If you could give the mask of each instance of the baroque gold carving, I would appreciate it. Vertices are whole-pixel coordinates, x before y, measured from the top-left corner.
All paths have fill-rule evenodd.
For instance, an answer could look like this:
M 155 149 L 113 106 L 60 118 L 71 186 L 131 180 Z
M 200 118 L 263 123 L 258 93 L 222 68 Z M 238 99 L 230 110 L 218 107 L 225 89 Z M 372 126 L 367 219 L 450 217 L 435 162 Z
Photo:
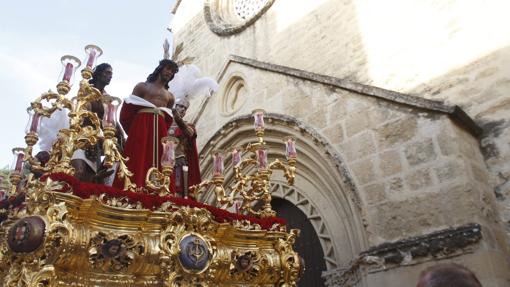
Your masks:
M 60 182 L 48 180 L 44 182 L 31 181 L 27 184 L 31 187 L 26 208 L 16 214 L 22 218 L 26 216 L 40 216 L 46 224 L 44 244 L 32 253 L 14 254 L 4 242 L 0 243 L 0 265 L 10 267 L 0 270 L 0 286 L 52 286 L 55 280 L 78 286 L 106 285 L 111 286 L 141 285 L 152 286 L 211 286 L 250 286 L 273 285 L 296 280 L 300 265 L 298 256 L 291 250 L 295 232 L 291 236 L 284 232 L 261 230 L 259 226 L 245 221 L 230 223 L 217 223 L 209 210 L 179 206 L 168 203 L 156 211 L 119 208 L 107 205 L 99 198 L 82 199 L 69 194 L 54 191 L 65 185 Z M 195 270 L 183 266 L 180 257 L 184 251 L 198 256 L 207 255 L 208 263 Z M 10 214 L 9 219 L 3 223 L 0 229 L 0 236 L 6 236 L 6 232 L 19 219 Z M 202 238 L 201 242 L 178 246 L 185 238 Z M 238 263 L 241 258 L 249 259 L 249 265 Z
M 230 267 L 230 275 L 236 280 L 249 282 L 254 280 L 261 272 L 265 268 L 269 266 L 267 258 L 262 257 L 260 253 L 256 251 L 249 251 L 243 252 L 239 250 L 232 251 L 232 259 Z
M 129 235 L 124 235 L 116 236 L 115 234 L 111 233 L 107 235 L 103 232 L 97 232 L 90 240 L 88 249 L 89 257 L 89 261 L 93 268 L 101 270 L 105 272 L 123 272 L 127 271 L 129 266 L 133 263 L 135 257 L 144 255 L 145 246 Z
M 41 246 L 32 252 L 15 252 L 7 246 L 7 240 L 2 241 L 0 248 L 1 252 L 0 259 L 1 266 L 8 266 L 3 281 L 3 286 L 51 286 L 52 281 L 55 277 L 55 269 L 54 265 L 59 258 L 65 253 L 65 246 L 69 244 L 71 236 L 72 227 L 67 220 L 66 216 L 68 212 L 64 202 L 49 206 L 45 214 L 41 214 L 40 217 L 45 223 L 44 241 Z M 2 231 L 1 235 L 5 236 L 7 230 L 14 226 L 12 219 L 8 224 L 2 226 Z
M 280 260 L 282 267 L 282 276 L 280 280 L 281 286 L 285 287 L 296 286 L 297 282 L 304 267 L 301 259 L 297 253 L 293 251 L 292 247 L 296 239 L 300 232 L 298 229 L 292 229 L 285 239 L 280 238 L 276 245 L 276 249 L 281 255 Z

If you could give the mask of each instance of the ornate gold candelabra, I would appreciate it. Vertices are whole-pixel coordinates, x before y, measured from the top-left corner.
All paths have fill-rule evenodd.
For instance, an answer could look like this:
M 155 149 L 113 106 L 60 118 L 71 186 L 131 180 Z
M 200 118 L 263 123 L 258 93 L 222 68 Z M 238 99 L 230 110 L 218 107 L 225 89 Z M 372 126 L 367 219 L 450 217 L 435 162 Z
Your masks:
M 295 139 L 289 137 L 284 140 L 286 148 L 287 164 L 277 159 L 268 164 L 266 144 L 264 140 L 265 127 L 264 124 L 264 110 L 258 109 L 253 112 L 255 126 L 255 130 L 258 141 L 247 145 L 244 151 L 252 155 L 247 158 L 242 160 L 241 153 L 243 149 L 237 148 L 232 149 L 232 158 L 234 173 L 234 183 L 229 193 L 225 190 L 223 173 L 224 169 L 224 154 L 220 151 L 213 152 L 213 178 L 210 180 L 206 180 L 198 185 L 190 187 L 191 193 L 198 193 L 207 188 L 214 186 L 213 190 L 217 200 L 220 205 L 232 206 L 235 195 L 240 195 L 242 199 L 241 210 L 253 215 L 260 217 L 272 217 L 276 215 L 271 206 L 272 195 L 270 189 L 270 179 L 274 170 L 282 170 L 289 185 L 293 185 L 295 176 L 297 157 L 295 145 Z M 243 171 L 251 166 L 257 167 L 257 171 L 252 174 L 244 174 Z M 259 211 L 253 208 L 258 202 L 262 202 L 262 207 Z
M 84 48 L 86 52 L 86 66 L 81 72 L 82 77 L 76 97 L 70 100 L 65 97 L 71 88 L 71 84 L 76 70 L 81 64 L 80 60 L 73 56 L 66 55 L 61 58 L 63 69 L 60 77 L 61 81 L 57 85 L 57 92 L 48 91 L 32 102 L 29 111 L 29 122 L 27 126 L 25 140 L 27 146 L 25 150 L 25 161 L 29 163 L 33 171 L 45 173 L 49 171 L 74 175 L 74 169 L 70 163 L 75 150 L 84 149 L 102 141 L 105 158 L 104 165 L 109 168 L 118 161 L 118 170 L 117 175 L 124 180 L 124 188 L 129 189 L 134 187 L 130 180 L 131 173 L 125 164 L 127 159 L 122 156 L 117 147 L 115 120 L 117 107 L 120 103 L 120 99 L 102 95 L 100 91 L 89 83 L 92 76 L 92 68 L 98 57 L 103 53 L 99 47 L 90 44 Z M 33 148 L 39 139 L 38 134 L 42 117 L 51 117 L 54 112 L 62 110 L 66 108 L 69 112 L 69 128 L 59 129 L 56 141 L 52 145 L 49 161 L 43 166 L 32 154 Z M 95 113 L 87 109 L 93 101 L 102 101 L 105 108 L 105 114 L 102 120 L 103 128 L 100 120 Z

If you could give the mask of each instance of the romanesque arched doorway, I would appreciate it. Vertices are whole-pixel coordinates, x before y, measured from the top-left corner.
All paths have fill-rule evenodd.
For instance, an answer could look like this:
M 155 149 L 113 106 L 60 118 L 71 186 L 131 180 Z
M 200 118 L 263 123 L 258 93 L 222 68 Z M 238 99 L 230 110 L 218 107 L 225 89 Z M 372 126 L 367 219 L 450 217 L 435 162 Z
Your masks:
M 324 260 L 324 255 L 319 238 L 312 224 L 304 213 L 297 207 L 287 200 L 274 197 L 271 203 L 274 211 L 277 211 L 277 216 L 286 219 L 288 230 L 296 228 L 301 230 L 300 236 L 297 239 L 294 246 L 294 250 L 298 252 L 305 262 L 305 271 L 303 276 L 300 280 L 298 286 L 302 287 L 309 286 L 317 286 L 315 287 L 325 286 L 324 281 L 321 276 L 322 272 L 326 270 L 326 264 Z

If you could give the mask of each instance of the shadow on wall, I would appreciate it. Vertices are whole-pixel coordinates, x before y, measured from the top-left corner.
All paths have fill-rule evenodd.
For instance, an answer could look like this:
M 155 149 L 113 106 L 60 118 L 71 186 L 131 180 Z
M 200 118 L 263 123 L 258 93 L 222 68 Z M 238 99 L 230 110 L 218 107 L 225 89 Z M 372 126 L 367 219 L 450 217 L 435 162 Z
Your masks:
M 502 208 L 500 209 L 502 218 L 507 225 L 507 232 L 510 232 L 510 210 L 506 207 L 510 205 L 510 146 L 507 142 L 510 142 L 510 45 L 502 49 L 495 51 L 461 67 L 448 72 L 424 84 L 415 87 L 412 91 L 424 97 L 443 100 L 461 106 L 475 121 L 483 130 L 480 145 L 481 150 L 488 168 L 491 173 L 491 184 L 494 189 L 495 194 Z

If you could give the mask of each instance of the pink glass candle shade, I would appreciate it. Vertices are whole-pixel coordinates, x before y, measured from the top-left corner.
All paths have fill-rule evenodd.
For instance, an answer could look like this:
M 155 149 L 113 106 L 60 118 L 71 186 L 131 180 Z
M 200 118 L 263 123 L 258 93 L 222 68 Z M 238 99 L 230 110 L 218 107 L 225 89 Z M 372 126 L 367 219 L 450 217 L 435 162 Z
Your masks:
M 116 126 L 117 118 L 117 110 L 119 106 L 120 102 L 121 101 L 115 98 L 108 98 L 110 99 L 106 99 L 103 103 L 104 109 L 104 113 L 102 121 L 103 125 L 103 128 L 108 127 L 114 127 Z
M 224 171 L 224 155 L 222 151 L 214 151 L 212 157 L 213 155 L 213 175 L 216 176 L 222 176 Z
M 256 131 L 264 130 L 265 127 L 264 122 L 264 110 L 260 109 L 257 109 L 253 111 L 254 121 L 254 127 Z
M 70 80 L 73 74 L 73 67 L 72 63 L 67 63 L 65 67 L 64 75 L 62 80 L 65 81 L 70 82 Z
M 86 56 L 85 61 L 86 59 L 86 67 L 92 69 L 95 65 L 97 61 L 97 59 L 101 56 L 103 52 L 102 49 L 95 45 L 87 45 L 85 48 Z
M 241 152 L 238 148 L 234 148 L 232 151 L 232 162 L 233 166 L 237 167 L 240 164 L 241 160 Z
M 72 84 L 72 80 L 73 80 L 76 69 L 81 65 L 81 61 L 75 57 L 70 55 L 66 55 L 61 58 L 61 62 L 63 66 L 62 72 L 60 77 L 61 81 L 65 81 L 69 83 L 70 84 Z
M 96 51 L 94 50 L 92 50 L 88 56 L 87 62 L 86 65 L 87 67 L 92 68 L 94 65 L 96 57 Z
M 178 142 L 177 139 L 170 137 L 166 137 L 162 139 L 163 150 L 161 160 L 161 166 L 166 167 L 174 167 L 175 161 L 175 150 Z
M 263 170 L 267 170 L 268 161 L 267 158 L 267 150 L 262 148 L 256 151 L 257 158 L 258 168 L 259 171 Z
M 287 137 L 285 141 L 286 149 L 286 157 L 289 159 L 295 159 L 297 156 L 296 146 L 295 143 L 295 139 L 291 137 Z
M 24 149 L 22 148 L 14 148 L 12 151 L 14 156 L 13 161 L 11 165 L 11 171 L 22 173 L 21 172 L 23 168 L 24 156 Z
M 36 112 L 31 108 L 27 109 L 27 110 L 29 117 L 27 125 L 25 129 L 25 133 L 37 133 L 39 129 L 42 117 L 42 115 Z

